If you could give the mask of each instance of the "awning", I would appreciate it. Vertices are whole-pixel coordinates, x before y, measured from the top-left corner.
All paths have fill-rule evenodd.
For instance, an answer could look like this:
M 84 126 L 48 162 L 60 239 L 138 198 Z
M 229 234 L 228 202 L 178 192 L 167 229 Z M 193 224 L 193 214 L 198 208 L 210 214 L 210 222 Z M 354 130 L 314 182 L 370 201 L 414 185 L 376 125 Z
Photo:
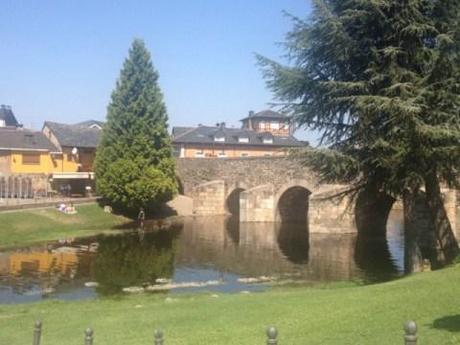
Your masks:
M 62 172 L 60 173 L 53 173 L 52 175 L 52 179 L 94 179 L 94 173 L 92 172 Z

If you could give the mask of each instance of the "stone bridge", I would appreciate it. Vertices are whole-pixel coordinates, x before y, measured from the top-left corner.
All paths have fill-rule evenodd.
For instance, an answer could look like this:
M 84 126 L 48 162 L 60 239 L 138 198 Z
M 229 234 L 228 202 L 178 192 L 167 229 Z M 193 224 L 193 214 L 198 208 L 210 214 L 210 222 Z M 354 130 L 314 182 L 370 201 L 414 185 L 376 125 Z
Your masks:
M 344 185 L 321 184 L 317 175 L 297 161 L 286 157 L 259 157 L 255 158 L 200 159 L 186 158 L 177 159 L 177 171 L 181 194 L 193 198 L 193 215 L 217 215 L 230 214 L 238 217 L 241 222 L 259 222 L 304 223 L 308 226 L 310 232 L 341 233 L 356 232 L 355 207 L 347 198 L 337 199 L 328 199 L 327 197 L 348 188 Z M 456 193 L 452 191 L 445 191 L 446 210 L 454 229 L 456 217 Z M 402 203 L 396 203 L 396 207 L 402 207 Z

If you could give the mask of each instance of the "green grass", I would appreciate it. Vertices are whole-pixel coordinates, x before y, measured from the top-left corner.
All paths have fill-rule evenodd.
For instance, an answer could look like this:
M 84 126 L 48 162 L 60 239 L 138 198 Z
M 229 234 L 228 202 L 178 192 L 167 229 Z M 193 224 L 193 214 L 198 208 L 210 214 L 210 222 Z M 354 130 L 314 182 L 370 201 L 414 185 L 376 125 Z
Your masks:
M 268 292 L 249 294 L 221 295 L 217 298 L 210 294 L 186 295 L 169 295 L 172 300 L 168 301 L 165 295 L 143 295 L 131 296 L 120 299 L 104 299 L 74 302 L 48 301 L 32 304 L 8 306 L 0 304 L 0 344 L 19 345 L 30 343 L 34 320 L 41 319 L 44 325 L 43 345 L 83 344 L 83 330 L 90 325 L 95 331 L 95 344 L 126 345 L 153 344 L 153 329 L 158 326 L 164 330 L 167 344 L 246 344 L 250 345 L 265 344 L 265 327 L 273 323 L 279 330 L 280 345 L 341 344 L 403 344 L 402 324 L 409 319 L 414 319 L 419 324 L 419 344 L 460 344 L 460 265 L 443 270 L 415 275 L 403 279 L 376 285 L 328 289 L 310 288 L 275 288 Z
M 78 213 L 74 215 L 67 215 L 52 208 L 0 213 L 0 247 L 7 247 L 24 245 L 39 241 L 52 240 L 63 238 L 87 236 L 113 229 L 130 221 L 126 218 L 110 214 L 104 213 L 101 207 L 96 204 L 87 204 L 76 206 Z

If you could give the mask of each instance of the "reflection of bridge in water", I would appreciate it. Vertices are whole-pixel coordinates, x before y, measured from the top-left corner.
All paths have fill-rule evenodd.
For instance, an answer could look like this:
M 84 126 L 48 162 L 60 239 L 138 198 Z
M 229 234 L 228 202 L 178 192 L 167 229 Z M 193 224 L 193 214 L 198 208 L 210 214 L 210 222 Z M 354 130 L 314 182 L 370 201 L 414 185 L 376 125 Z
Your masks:
M 236 281 L 238 277 L 255 277 L 266 276 L 316 282 L 359 279 L 370 280 L 386 280 L 399 273 L 391 258 L 387 243 L 384 239 L 370 243 L 356 234 L 324 234 L 310 233 L 303 224 L 239 222 L 225 216 L 215 217 L 197 217 L 185 219 L 183 224 L 175 224 L 169 229 L 142 232 L 131 231 L 118 235 L 78 239 L 72 243 L 52 243 L 0 253 L 0 302 L 21 301 L 31 301 L 50 296 L 74 299 L 120 293 L 124 287 L 141 286 L 154 283 L 159 278 L 171 278 L 177 282 L 186 274 L 188 280 L 197 281 L 216 279 L 222 277 L 226 286 L 234 291 L 250 288 Z M 93 288 L 85 287 L 86 282 L 98 282 Z M 400 250 L 397 255 L 403 255 Z
M 358 233 L 359 245 L 366 237 L 385 238 L 388 215 L 394 205 L 405 213 L 405 235 L 415 239 L 406 249 L 407 271 L 420 270 L 422 259 L 428 259 L 434 267 L 440 266 L 443 256 L 441 248 L 445 240 L 437 238 L 433 232 L 435 221 L 429 208 L 424 192 L 420 191 L 417 195 L 409 195 L 399 202 L 377 190 L 361 191 L 354 200 L 342 193 L 350 187 L 346 185 L 334 185 L 322 183 L 318 176 L 299 162 L 288 157 L 279 157 L 259 158 L 224 159 L 178 159 L 177 164 L 177 172 L 183 198 L 189 201 L 189 209 L 193 209 L 193 214 L 204 216 L 231 214 L 238 217 L 243 227 L 248 227 L 247 223 L 267 222 L 304 224 L 309 233 L 337 234 Z M 442 194 L 446 216 L 452 227 L 453 235 L 448 229 L 442 238 L 447 238 L 452 235 L 460 239 L 460 226 L 457 226 L 457 195 L 455 190 L 442 189 Z M 344 197 L 335 199 L 330 197 L 341 193 Z M 258 239 L 263 241 L 263 235 Z
M 198 217 L 186 221 L 181 236 L 176 262 L 191 265 L 212 265 L 224 272 L 230 272 L 241 275 L 255 277 L 264 275 L 315 281 L 331 281 L 361 279 L 368 280 L 383 280 L 399 274 L 392 258 L 385 239 L 374 240 L 373 244 L 355 234 L 333 234 L 309 233 L 303 225 L 276 223 L 241 223 L 234 219 L 222 217 L 205 218 Z M 395 255 L 404 255 L 401 251 Z

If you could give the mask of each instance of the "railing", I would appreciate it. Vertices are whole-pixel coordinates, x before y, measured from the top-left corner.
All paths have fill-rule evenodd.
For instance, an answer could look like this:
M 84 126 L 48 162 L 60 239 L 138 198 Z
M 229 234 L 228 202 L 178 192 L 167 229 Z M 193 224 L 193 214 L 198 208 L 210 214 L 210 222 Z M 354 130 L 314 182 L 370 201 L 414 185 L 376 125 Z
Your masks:
M 417 345 L 417 327 L 415 321 L 410 321 L 405 324 L 404 329 L 404 345 Z M 278 345 L 278 330 L 274 327 L 268 327 L 266 334 L 267 337 L 266 342 L 267 345 Z M 33 340 L 32 345 L 40 345 L 41 336 L 42 332 L 42 324 L 40 321 L 36 321 L 33 336 Z M 155 345 L 165 345 L 164 335 L 161 330 L 154 330 L 153 343 Z M 84 333 L 84 345 L 93 345 L 94 337 L 94 333 L 92 329 L 88 328 Z

